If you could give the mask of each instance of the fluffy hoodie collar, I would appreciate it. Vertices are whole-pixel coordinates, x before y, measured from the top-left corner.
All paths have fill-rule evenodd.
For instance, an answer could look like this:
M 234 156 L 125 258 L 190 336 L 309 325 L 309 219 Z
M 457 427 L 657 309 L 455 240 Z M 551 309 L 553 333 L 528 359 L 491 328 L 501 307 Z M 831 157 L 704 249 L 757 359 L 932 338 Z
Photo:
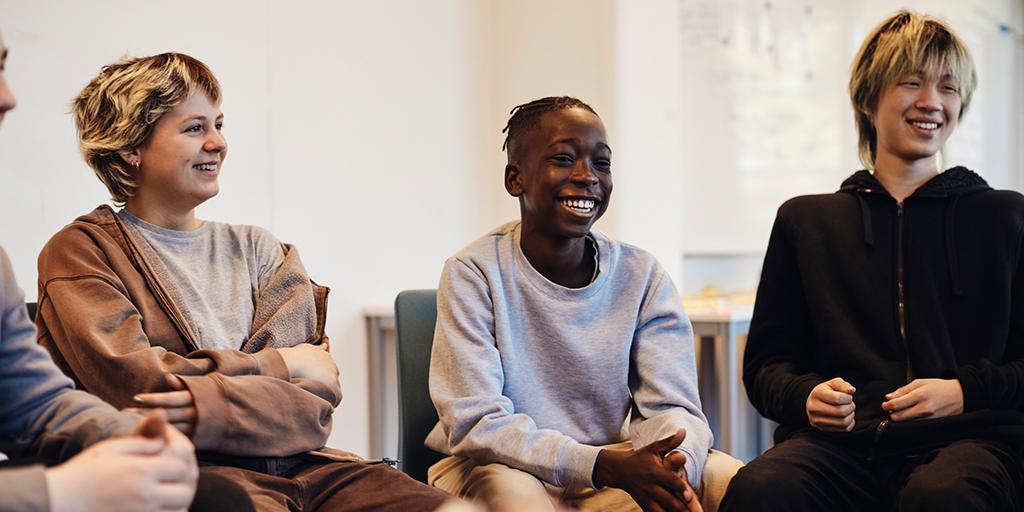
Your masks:
M 938 198 L 960 196 L 980 191 L 992 189 L 983 178 L 974 172 L 962 166 L 958 166 L 947 170 L 935 176 L 916 190 L 910 197 L 927 197 Z M 889 194 L 872 173 L 866 170 L 859 170 L 843 181 L 839 191 L 850 193 L 854 192 L 877 193 Z

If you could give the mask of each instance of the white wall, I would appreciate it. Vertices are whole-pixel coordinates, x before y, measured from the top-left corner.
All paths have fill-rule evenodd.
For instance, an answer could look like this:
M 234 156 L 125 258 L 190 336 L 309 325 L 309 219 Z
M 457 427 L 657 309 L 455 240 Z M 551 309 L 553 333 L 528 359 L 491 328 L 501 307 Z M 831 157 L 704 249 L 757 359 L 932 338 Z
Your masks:
M 200 209 L 201 217 L 267 226 L 282 239 L 298 245 L 313 278 L 332 287 L 328 328 L 346 396 L 336 415 L 332 445 L 366 454 L 369 442 L 366 337 L 361 312 L 364 305 L 390 304 L 401 289 L 434 287 L 444 258 L 498 223 L 518 216 L 518 205 L 503 189 L 502 127 L 512 106 L 541 96 L 571 94 L 589 102 L 607 123 L 615 158 L 613 201 L 599 229 L 652 251 L 677 280 L 681 273 L 680 256 L 689 246 L 685 235 L 735 231 L 737 218 L 727 210 L 737 186 L 690 152 L 714 120 L 697 117 L 703 99 L 685 96 L 686 81 L 707 71 L 681 59 L 680 0 L 459 0 L 305 1 L 183 0 L 172 4 L 115 0 L 29 2 L 0 0 L 0 27 L 11 50 L 6 76 L 20 101 L 0 130 L 0 242 L 10 253 L 19 280 L 30 298 L 35 296 L 35 257 L 48 237 L 73 218 L 107 199 L 104 189 L 78 156 L 68 103 L 99 68 L 124 54 L 142 55 L 171 50 L 187 52 L 208 63 L 222 82 L 230 154 L 221 178 L 222 194 Z M 992 161 L 1006 171 L 1002 186 L 1019 186 L 1021 173 L 1020 64 L 1013 83 L 986 90 L 978 108 L 1016 121 L 1016 127 L 1000 135 L 1017 155 Z M 1021 20 L 1020 2 L 1001 0 L 990 5 L 998 15 Z M 723 210 L 692 209 L 687 200 L 710 196 Z M 701 239 L 699 249 L 735 249 L 736 243 Z M 756 215 L 758 237 L 766 235 L 773 211 Z M 735 10 L 760 3 L 737 0 L 722 4 Z M 852 28 L 844 35 L 859 42 L 867 28 Z M 879 0 L 864 9 L 892 10 Z M 1021 60 L 1020 44 L 1005 50 Z M 812 192 L 795 187 L 787 195 Z M 994 82 L 983 77 L 983 89 Z
M 502 129 L 511 106 L 545 95 L 574 94 L 591 103 L 612 127 L 615 114 L 614 1 L 505 2 L 468 0 L 363 2 L 185 1 L 174 4 L 105 0 L 89 2 L 28 2 L 0 0 L 0 28 L 11 51 L 6 74 L 20 106 L 6 117 L 0 141 L 0 239 L 12 258 L 18 279 L 30 299 L 35 296 L 35 258 L 47 238 L 72 219 L 107 200 L 107 193 L 78 155 L 69 102 L 100 67 L 125 54 L 138 56 L 172 50 L 190 53 L 210 65 L 222 83 L 229 153 L 221 180 L 221 194 L 200 208 L 200 217 L 268 226 L 281 239 L 297 245 L 313 278 L 332 287 L 328 328 L 346 396 L 336 415 L 332 445 L 366 454 L 369 442 L 366 338 L 361 311 L 365 305 L 390 304 L 401 289 L 434 287 L 444 259 L 494 225 L 518 216 L 518 204 L 503 191 Z
M 69 107 L 70 100 L 101 66 L 125 54 L 142 55 L 171 50 L 189 53 L 208 63 L 222 82 L 229 154 L 221 180 L 222 194 L 199 209 L 201 217 L 263 225 L 299 248 L 313 278 L 332 287 L 328 327 L 346 398 L 337 412 L 332 445 L 366 453 L 368 444 L 367 355 L 361 308 L 368 304 L 389 304 L 401 288 L 434 287 L 444 258 L 497 222 L 481 194 L 484 153 L 496 153 L 491 134 L 499 129 L 482 122 L 479 113 L 489 111 L 489 54 L 477 41 L 486 40 L 488 4 L 465 0 L 422 2 L 210 2 L 191 0 L 172 4 L 107 0 L 92 2 L 0 2 L 2 30 L 11 52 L 6 75 L 20 103 L 6 118 L 0 140 L 0 238 L 16 266 L 16 276 L 30 298 L 35 296 L 35 256 L 48 237 L 74 218 L 108 199 L 104 189 L 78 155 Z

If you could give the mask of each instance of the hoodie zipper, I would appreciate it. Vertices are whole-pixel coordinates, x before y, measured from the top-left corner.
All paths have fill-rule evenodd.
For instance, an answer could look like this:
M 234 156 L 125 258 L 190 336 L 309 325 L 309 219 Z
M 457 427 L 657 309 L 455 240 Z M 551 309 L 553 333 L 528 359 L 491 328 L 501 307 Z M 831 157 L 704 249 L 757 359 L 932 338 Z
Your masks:
M 891 422 L 888 420 L 882 420 L 876 427 L 873 437 L 873 441 L 867 459 L 869 462 L 873 461 L 878 451 L 878 446 L 881 440 L 882 435 Z
M 897 309 L 899 336 L 903 347 L 906 365 L 906 382 L 908 383 L 912 380 L 912 376 L 908 345 L 907 340 L 907 330 L 904 282 L 903 231 L 904 219 L 904 207 L 903 203 L 897 203 L 897 266 L 896 270 L 897 276 Z

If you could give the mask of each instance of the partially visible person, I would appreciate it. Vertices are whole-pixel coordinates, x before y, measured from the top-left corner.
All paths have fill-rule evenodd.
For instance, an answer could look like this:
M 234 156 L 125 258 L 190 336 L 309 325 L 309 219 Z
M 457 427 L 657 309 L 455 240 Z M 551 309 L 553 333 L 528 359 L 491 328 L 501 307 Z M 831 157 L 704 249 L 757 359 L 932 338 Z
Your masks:
M 590 106 L 573 97 L 548 97 L 517 106 L 507 124 L 505 188 L 519 202 L 521 219 L 502 225 L 460 251 L 446 262 L 438 289 L 438 316 L 430 369 L 430 393 L 441 420 L 428 439 L 428 446 L 449 456 L 429 468 L 429 482 L 449 492 L 472 499 L 499 511 L 552 510 L 560 506 L 584 510 L 701 510 L 702 503 L 713 511 L 740 461 L 711 449 L 712 435 L 699 401 L 691 326 L 671 277 L 648 252 L 608 237 L 592 228 L 608 207 L 612 190 L 612 150 L 602 121 Z
M 23 294 L 17 286 L 7 253 L 0 247 L 0 451 L 12 459 L 0 463 L 0 511 L 145 510 L 185 510 L 192 501 L 196 488 L 197 466 L 193 447 L 186 437 L 168 425 L 166 413 L 156 411 L 143 418 L 133 414 L 120 412 L 96 397 L 74 389 L 71 381 L 60 373 L 44 350 L 35 343 L 36 330 L 28 316 Z M 0 123 L 17 102 L 5 79 L 8 49 L 0 34 Z
M 78 95 L 73 108 L 84 158 L 109 191 L 118 210 L 103 205 L 77 219 L 52 237 L 39 255 L 39 342 L 50 351 L 58 365 L 84 388 L 120 407 L 166 410 L 172 424 L 193 439 L 205 471 L 217 473 L 243 485 L 260 510 L 434 510 L 450 497 L 380 462 L 325 448 L 335 408 L 341 399 L 338 375 L 324 330 L 328 290 L 311 282 L 295 248 L 280 242 L 267 229 L 200 220 L 194 209 L 220 192 L 218 179 L 227 154 L 219 83 L 205 64 L 185 54 L 168 53 L 119 61 L 103 68 Z
M 8 49 L 4 43 L 0 34 L 0 123 L 1 125 L 7 112 L 16 107 L 16 99 L 8 85 L 5 78 L 6 62 L 8 54 Z
M 968 48 L 946 22 L 904 9 L 886 18 L 867 36 L 852 65 L 850 95 L 859 132 L 860 159 L 866 168 L 845 179 L 837 193 L 794 197 L 780 207 L 768 245 L 745 353 L 743 378 L 751 403 L 765 416 L 779 423 L 775 446 L 740 470 L 729 486 L 722 510 L 751 511 L 807 510 L 1000 511 L 1020 510 L 1024 463 L 1024 198 L 1018 192 L 994 190 L 977 173 L 960 166 L 940 172 L 940 152 L 969 107 L 978 80 Z
M 35 329 L 28 317 L 23 295 L 16 285 L 6 253 L 0 250 L 0 448 L 11 460 L 0 463 L 0 511 L 143 510 L 148 509 L 185 510 L 191 502 L 196 488 L 197 466 L 193 447 L 185 436 L 168 425 L 166 414 L 161 411 L 150 413 L 144 420 L 134 414 L 120 412 L 96 397 L 73 389 L 72 382 L 55 367 L 46 352 L 35 343 Z

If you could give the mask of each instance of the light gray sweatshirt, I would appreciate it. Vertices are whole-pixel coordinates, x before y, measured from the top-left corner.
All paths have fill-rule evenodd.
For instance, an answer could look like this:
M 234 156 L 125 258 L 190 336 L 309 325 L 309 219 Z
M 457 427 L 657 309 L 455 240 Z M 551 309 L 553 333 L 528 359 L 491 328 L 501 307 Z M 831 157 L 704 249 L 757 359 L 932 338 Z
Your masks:
M 36 329 L 28 317 L 23 294 L 16 284 L 6 252 L 0 247 L 0 361 L 0 451 L 11 456 L 41 457 L 52 460 L 65 460 L 91 444 L 110 436 L 128 434 L 139 420 L 138 416 L 120 412 L 94 396 L 73 389 L 72 381 L 59 371 L 46 351 L 35 342 Z M 50 507 L 42 464 L 8 469 L 0 468 L 0 512 L 46 510 Z
M 683 426 L 688 434 L 679 449 L 686 455 L 686 470 L 690 483 L 697 489 L 712 437 L 699 401 L 691 326 L 672 281 L 650 253 L 592 232 L 598 246 L 600 274 L 585 288 L 569 289 L 549 281 L 529 264 L 520 247 L 520 222 L 506 224 L 468 246 L 447 261 L 439 284 L 437 321 L 429 378 L 431 395 L 441 421 L 428 438 L 427 445 L 441 452 L 473 458 L 481 463 L 499 462 L 528 472 L 552 484 L 593 486 L 592 474 L 600 446 L 630 439 L 636 449 L 668 436 Z

